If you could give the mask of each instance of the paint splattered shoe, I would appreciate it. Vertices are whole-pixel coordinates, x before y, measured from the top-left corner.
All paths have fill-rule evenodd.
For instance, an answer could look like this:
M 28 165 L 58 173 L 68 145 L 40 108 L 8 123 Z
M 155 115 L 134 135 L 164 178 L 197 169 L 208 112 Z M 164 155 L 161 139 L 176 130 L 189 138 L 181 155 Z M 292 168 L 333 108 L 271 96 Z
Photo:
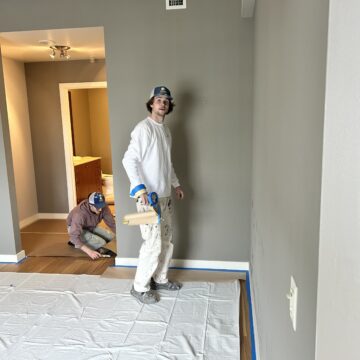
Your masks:
M 156 283 L 153 278 L 151 278 L 150 285 L 151 289 L 154 290 L 163 290 L 176 291 L 181 289 L 182 285 L 181 283 L 174 281 L 172 281 L 168 280 L 168 282 L 163 284 L 159 283 Z
M 143 304 L 153 304 L 159 301 L 159 297 L 157 293 L 152 290 L 150 290 L 146 292 L 139 292 L 134 289 L 134 287 L 133 286 L 130 292 L 130 294 Z

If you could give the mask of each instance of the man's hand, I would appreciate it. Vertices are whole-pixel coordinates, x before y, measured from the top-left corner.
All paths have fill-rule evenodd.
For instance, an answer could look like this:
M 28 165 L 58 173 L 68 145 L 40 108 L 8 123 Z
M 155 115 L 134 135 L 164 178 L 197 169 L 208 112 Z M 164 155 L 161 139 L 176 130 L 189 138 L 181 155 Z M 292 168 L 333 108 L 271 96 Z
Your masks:
M 175 188 L 176 197 L 178 200 L 182 200 L 184 197 L 184 193 L 181 187 L 182 186 L 179 186 Z
M 83 245 L 80 249 L 84 252 L 93 260 L 95 260 L 101 257 L 101 254 L 96 251 L 95 251 L 91 249 L 85 245 Z
M 141 203 L 144 205 L 149 205 L 148 196 L 147 192 L 142 194 L 138 197 L 141 199 Z

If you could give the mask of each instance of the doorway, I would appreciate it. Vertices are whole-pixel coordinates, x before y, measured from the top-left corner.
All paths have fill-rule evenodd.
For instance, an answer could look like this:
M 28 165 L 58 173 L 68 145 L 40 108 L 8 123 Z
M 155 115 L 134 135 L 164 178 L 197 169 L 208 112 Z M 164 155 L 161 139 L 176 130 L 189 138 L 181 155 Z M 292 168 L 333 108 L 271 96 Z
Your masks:
M 88 82 L 84 83 L 73 83 L 59 84 L 60 94 L 62 123 L 64 142 L 64 146 L 69 209 L 71 209 L 87 196 L 89 192 L 98 191 L 103 192 L 108 203 L 113 204 L 114 198 L 113 194 L 110 137 L 107 103 L 107 82 Z
M 72 89 L 86 88 L 95 90 L 106 90 L 106 76 L 104 34 L 102 27 L 91 28 L 41 30 L 7 33 L 0 33 L 0 39 L 5 82 L 14 170 L 22 247 L 28 256 L 83 256 L 82 252 L 67 246 L 68 236 L 65 219 L 70 209 L 77 204 L 74 200 L 75 186 L 73 166 L 69 167 L 69 155 L 73 151 L 67 137 L 60 135 L 70 133 L 66 123 L 64 130 L 62 114 L 68 114 L 59 100 L 59 85 L 66 82 L 73 83 Z M 68 48 L 68 56 L 62 57 L 60 52 L 53 52 L 53 45 L 61 44 Z M 116 252 L 116 243 L 112 242 L 112 250 Z M 64 196 L 68 189 L 70 195 Z M 101 182 L 99 190 L 103 187 Z M 26 144 L 22 139 L 27 139 Z M 71 88 L 71 84 L 66 87 Z
M 102 178 L 105 174 L 104 169 L 112 175 L 111 158 L 111 153 L 104 156 L 108 151 L 99 148 L 95 142 L 110 145 L 110 136 L 103 133 L 109 131 L 109 121 L 107 107 L 107 93 L 106 82 L 89 82 L 84 83 L 66 83 L 59 84 L 62 123 L 64 143 L 69 209 L 73 208 L 82 200 L 87 197 L 89 192 L 96 191 L 104 192 Z M 23 229 L 21 233 L 22 244 L 28 256 L 44 257 L 55 256 L 80 258 L 88 256 L 84 253 L 67 245 L 69 236 L 67 230 L 65 220 L 41 219 Z M 113 252 L 117 253 L 116 239 L 105 246 Z M 80 195 L 78 191 L 79 187 L 85 189 Z M 110 204 L 111 211 L 114 215 L 114 206 Z M 101 163 L 103 158 L 106 160 L 103 167 Z M 93 187 L 97 180 L 97 188 Z M 81 173 L 84 169 L 88 173 Z M 99 226 L 106 226 L 102 222 Z M 112 264 L 114 260 L 110 259 L 110 263 Z M 104 116 L 100 117 L 99 112 Z M 90 140 L 95 137 L 95 141 Z M 89 105 L 90 101 L 94 104 Z

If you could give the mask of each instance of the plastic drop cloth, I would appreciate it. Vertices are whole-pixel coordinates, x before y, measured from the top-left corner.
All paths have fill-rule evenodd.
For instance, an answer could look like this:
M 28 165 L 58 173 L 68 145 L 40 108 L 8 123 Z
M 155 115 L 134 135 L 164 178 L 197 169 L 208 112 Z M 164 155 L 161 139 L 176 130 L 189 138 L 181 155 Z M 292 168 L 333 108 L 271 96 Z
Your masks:
M 0 273 L 0 359 L 12 360 L 17 359 L 85 360 L 89 359 L 100 360 L 110 359 L 127 360 L 234 360 L 240 358 L 239 323 L 239 303 L 240 287 L 238 281 L 220 283 L 198 282 L 186 282 L 179 292 L 160 291 L 161 301 L 154 305 L 142 305 L 128 293 L 132 285 L 132 280 L 100 278 L 100 276 L 15 273 Z

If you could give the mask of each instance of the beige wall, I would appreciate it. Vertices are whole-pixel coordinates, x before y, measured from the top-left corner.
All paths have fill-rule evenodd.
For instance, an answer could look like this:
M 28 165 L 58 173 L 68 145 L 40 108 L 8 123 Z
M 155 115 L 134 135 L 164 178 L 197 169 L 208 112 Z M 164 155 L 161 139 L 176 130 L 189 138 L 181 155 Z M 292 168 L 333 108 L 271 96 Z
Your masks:
M 70 90 L 71 95 L 72 117 L 73 132 L 74 142 L 74 154 L 78 156 L 88 156 L 92 155 L 91 136 L 91 130 L 89 124 L 89 107 L 88 90 L 81 89 L 77 90 Z
M 89 110 L 91 129 L 92 151 L 92 155 L 101 157 L 101 165 L 103 173 L 112 174 L 112 167 L 110 135 L 109 120 L 108 104 L 107 89 L 88 89 L 89 105 Z
M 32 147 L 26 87 L 24 65 L 23 63 L 10 59 L 4 58 L 3 63 L 5 86 L 11 143 L 15 180 L 17 203 L 19 218 L 19 222 L 38 213 L 38 208 Z
M 102 88 L 98 89 L 80 89 L 71 91 L 72 101 L 73 125 L 73 129 L 75 141 L 75 155 L 80 156 L 92 156 L 101 157 L 101 164 L 102 172 L 108 174 L 112 174 L 111 153 L 110 133 L 109 122 L 108 104 L 107 89 Z

